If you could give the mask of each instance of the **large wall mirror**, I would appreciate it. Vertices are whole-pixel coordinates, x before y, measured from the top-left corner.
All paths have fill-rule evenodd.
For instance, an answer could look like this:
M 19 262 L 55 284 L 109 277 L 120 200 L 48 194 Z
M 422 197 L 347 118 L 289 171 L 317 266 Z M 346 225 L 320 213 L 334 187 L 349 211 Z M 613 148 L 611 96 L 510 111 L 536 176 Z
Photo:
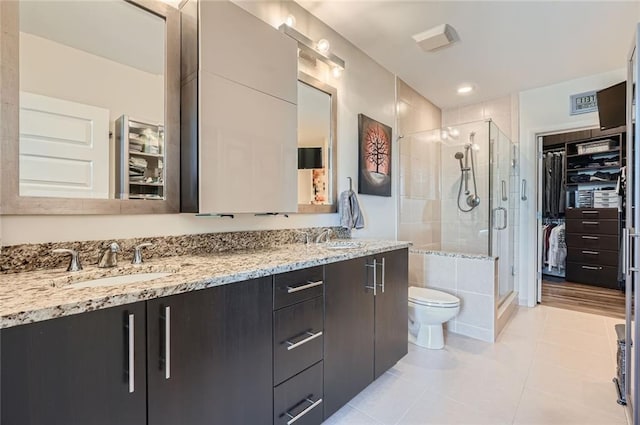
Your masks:
M 299 73 L 298 92 L 298 211 L 302 213 L 331 213 L 337 211 L 336 180 L 337 171 L 336 166 L 336 159 L 337 93 L 336 89 L 304 73 Z
M 95 2 L 83 1 L 20 0 L 2 3 L 2 62 L 14 65 L 4 68 L 0 77 L 3 108 L 0 112 L 3 128 L 2 157 L 2 192 L 1 213 L 6 214 L 68 214 L 167 213 L 179 211 L 179 111 L 180 58 L 179 11 L 160 1 L 139 1 L 111 0 Z

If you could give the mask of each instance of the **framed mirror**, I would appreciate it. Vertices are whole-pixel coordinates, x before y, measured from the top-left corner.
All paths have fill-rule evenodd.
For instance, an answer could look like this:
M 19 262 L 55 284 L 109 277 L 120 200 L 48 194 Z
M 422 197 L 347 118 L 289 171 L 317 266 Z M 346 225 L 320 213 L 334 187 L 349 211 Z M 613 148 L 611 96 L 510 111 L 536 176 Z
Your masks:
M 336 182 L 337 176 L 336 160 L 337 96 L 337 90 L 330 86 L 306 74 L 300 72 L 298 78 L 298 213 L 332 213 L 337 212 L 337 189 Z
M 2 160 L 0 214 L 98 214 L 179 213 L 179 168 L 180 26 L 178 10 L 161 1 L 138 0 L 134 1 L 114 0 L 97 2 L 71 1 L 21 0 L 0 2 L 0 49 L 3 66 L 0 72 L 0 125 L 2 129 L 0 156 Z

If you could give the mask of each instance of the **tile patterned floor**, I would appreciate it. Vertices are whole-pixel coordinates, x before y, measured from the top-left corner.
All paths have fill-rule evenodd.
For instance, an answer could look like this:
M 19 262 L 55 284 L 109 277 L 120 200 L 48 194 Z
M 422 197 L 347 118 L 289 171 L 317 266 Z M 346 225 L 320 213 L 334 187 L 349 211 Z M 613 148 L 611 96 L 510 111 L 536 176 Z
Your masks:
M 616 403 L 616 392 L 611 380 L 614 374 L 616 342 L 613 325 L 622 321 L 618 319 L 549 307 L 539 306 L 532 309 L 520 307 L 494 345 L 452 334 L 448 335 L 445 350 L 429 350 L 409 345 L 409 354 L 323 424 L 328 425 L 445 425 L 507 425 L 626 425 L 625 409 Z

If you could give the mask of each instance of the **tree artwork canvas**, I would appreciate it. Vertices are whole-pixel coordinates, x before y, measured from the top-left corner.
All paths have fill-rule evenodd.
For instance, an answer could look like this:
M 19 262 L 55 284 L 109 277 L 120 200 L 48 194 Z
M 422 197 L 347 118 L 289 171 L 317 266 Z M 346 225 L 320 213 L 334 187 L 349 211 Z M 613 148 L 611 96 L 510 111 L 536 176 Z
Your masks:
M 391 127 L 385 125 L 362 114 L 358 114 L 358 119 L 359 141 L 359 166 L 358 193 L 381 196 L 391 196 Z

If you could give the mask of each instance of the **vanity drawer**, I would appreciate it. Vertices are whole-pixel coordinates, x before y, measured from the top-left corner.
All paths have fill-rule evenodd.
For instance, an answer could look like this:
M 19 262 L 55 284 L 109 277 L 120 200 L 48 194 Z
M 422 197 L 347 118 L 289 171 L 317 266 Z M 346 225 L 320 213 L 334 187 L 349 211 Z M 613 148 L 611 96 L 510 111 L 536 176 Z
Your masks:
M 274 310 L 322 295 L 324 290 L 323 275 L 323 267 L 319 266 L 276 275 L 274 278 L 274 297 Z
M 566 210 L 566 219 L 573 219 L 596 220 L 603 219 L 618 219 L 618 212 L 617 208 L 572 208 Z
M 592 285 L 611 288 L 618 288 L 618 267 L 602 266 L 591 264 L 584 264 L 567 262 L 566 280 L 572 282 L 592 284 Z
M 588 235 L 584 234 L 566 233 L 566 243 L 569 248 L 576 248 L 600 250 L 604 250 L 619 251 L 619 237 L 616 235 Z
M 274 385 L 278 384 L 322 359 L 323 353 L 323 297 L 316 298 L 278 310 L 273 313 L 273 349 Z
M 273 425 L 286 425 L 295 418 L 299 418 L 295 421 L 295 425 L 320 425 L 323 420 L 323 362 L 320 362 L 285 382 L 274 388 L 274 394 Z
M 610 219 L 582 219 L 578 220 L 574 219 L 566 220 L 566 229 L 567 233 L 596 234 L 618 235 L 619 230 L 619 221 Z
M 571 262 L 578 263 L 596 265 L 604 265 L 617 267 L 619 262 L 619 251 L 600 250 L 573 248 L 568 248 L 567 262 Z

